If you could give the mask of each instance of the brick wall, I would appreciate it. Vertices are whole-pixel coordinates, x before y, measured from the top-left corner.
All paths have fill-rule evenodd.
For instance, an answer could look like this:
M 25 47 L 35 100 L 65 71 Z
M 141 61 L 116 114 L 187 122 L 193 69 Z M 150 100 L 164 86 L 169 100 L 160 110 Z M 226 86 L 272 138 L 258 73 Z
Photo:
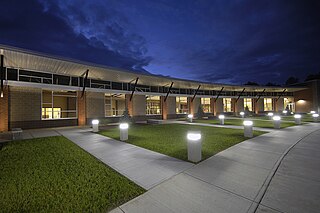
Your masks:
M 1 98 L 0 96 L 0 132 L 4 132 L 8 131 L 9 127 L 9 97 L 8 99 L 9 91 L 8 93 L 9 87 L 5 85 L 3 93 L 3 97 Z
M 77 94 L 78 110 L 78 125 L 81 126 L 86 125 L 86 119 L 87 121 L 86 116 L 87 118 L 86 113 L 86 91 L 85 94 L 84 93 L 83 97 L 81 97 L 82 91 L 78 91 Z

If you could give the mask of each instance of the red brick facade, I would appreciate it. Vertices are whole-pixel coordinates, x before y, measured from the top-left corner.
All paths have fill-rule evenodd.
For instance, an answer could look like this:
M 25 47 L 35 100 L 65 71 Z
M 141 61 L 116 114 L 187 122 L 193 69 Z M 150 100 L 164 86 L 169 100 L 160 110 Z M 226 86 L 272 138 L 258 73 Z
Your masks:
M 8 131 L 9 126 L 8 128 L 9 111 L 9 96 L 8 98 L 9 92 L 9 87 L 5 85 L 3 93 L 3 97 L 0 97 L 0 132 Z

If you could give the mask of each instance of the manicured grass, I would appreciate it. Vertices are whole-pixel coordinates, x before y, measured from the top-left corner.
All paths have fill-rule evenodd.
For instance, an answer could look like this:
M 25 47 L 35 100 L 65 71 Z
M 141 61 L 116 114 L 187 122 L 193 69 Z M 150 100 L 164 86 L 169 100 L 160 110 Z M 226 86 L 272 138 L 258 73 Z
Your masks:
M 197 126 L 178 124 L 163 124 L 161 125 L 132 125 L 129 129 L 129 139 L 127 142 L 138 146 L 184 160 L 187 160 L 187 145 L 186 136 L 188 131 L 201 131 L 203 140 L 202 149 L 202 158 L 203 160 L 217 153 L 242 141 L 246 139 L 243 135 L 243 130 Z M 101 131 L 100 134 L 119 140 L 119 131 L 118 126 L 104 131 Z M 255 131 L 254 134 L 255 136 L 263 134 L 265 132 Z
M 45 138 L 11 142 L 4 146 L 0 153 L 0 212 L 105 212 L 114 208 L 143 193 L 145 190 L 119 174 L 99 161 L 65 138 L 63 137 L 49 137 Z
M 249 118 L 248 120 L 252 120 L 253 122 L 253 126 L 255 127 L 270 128 L 274 128 L 274 126 L 273 121 L 269 120 L 257 120 Z M 231 119 L 226 118 L 228 119 L 225 119 L 225 125 L 230 125 L 243 126 L 243 120 L 241 119 L 235 119 L 229 118 Z M 195 122 L 202 123 L 214 124 L 218 124 L 221 122 L 217 119 L 212 119 L 208 120 L 195 120 Z M 281 122 L 281 128 L 285 128 L 288 127 L 293 126 L 296 124 L 292 122 Z

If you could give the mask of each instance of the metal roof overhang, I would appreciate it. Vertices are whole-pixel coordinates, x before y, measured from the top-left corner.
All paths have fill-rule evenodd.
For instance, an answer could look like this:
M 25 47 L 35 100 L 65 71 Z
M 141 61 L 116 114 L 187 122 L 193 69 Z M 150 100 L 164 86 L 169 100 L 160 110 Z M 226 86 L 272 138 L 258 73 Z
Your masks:
M 119 82 L 129 82 L 139 77 L 139 84 L 154 86 L 167 86 L 174 82 L 173 88 L 183 88 L 196 89 L 201 84 L 201 90 L 220 90 L 223 86 L 225 91 L 242 91 L 244 87 L 246 92 L 261 92 L 264 88 L 266 92 L 283 92 L 284 88 L 288 92 L 293 92 L 302 90 L 307 88 L 301 87 L 275 87 L 259 86 L 237 85 L 218 84 L 212 83 L 180 79 L 149 74 L 143 74 L 95 64 L 63 58 L 48 55 L 26 50 L 0 45 L 0 50 L 2 48 L 5 60 L 3 64 L 7 67 L 11 67 L 29 70 L 33 70 L 58 74 L 76 76 L 80 76 L 88 69 L 90 70 L 88 78 Z

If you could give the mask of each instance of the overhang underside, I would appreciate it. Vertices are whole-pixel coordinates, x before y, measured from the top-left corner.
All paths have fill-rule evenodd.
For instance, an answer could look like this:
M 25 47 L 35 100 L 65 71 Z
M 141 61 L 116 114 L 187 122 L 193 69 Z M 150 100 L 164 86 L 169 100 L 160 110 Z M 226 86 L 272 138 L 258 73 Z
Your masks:
M 4 65 L 9 68 L 9 67 L 22 69 L 39 71 L 63 75 L 76 76 L 76 77 L 80 76 L 88 69 L 90 70 L 88 78 L 119 82 L 131 82 L 139 76 L 139 80 L 138 84 L 142 85 L 159 86 L 170 86 L 171 82 L 174 82 L 173 88 L 178 88 L 197 89 L 200 84 L 201 86 L 200 90 L 214 90 L 219 91 L 223 87 L 224 87 L 223 91 L 237 91 L 241 92 L 245 87 L 245 92 L 262 92 L 265 88 L 265 92 L 283 92 L 286 88 L 285 92 L 293 92 L 307 89 L 303 87 L 273 87 L 259 86 L 237 85 L 233 85 L 219 84 L 179 79 L 154 75 L 136 73 L 136 72 L 122 70 L 94 64 L 68 59 L 64 59 L 33 52 L 10 47 L 4 46 L 0 46 L 3 51 L 4 57 Z

